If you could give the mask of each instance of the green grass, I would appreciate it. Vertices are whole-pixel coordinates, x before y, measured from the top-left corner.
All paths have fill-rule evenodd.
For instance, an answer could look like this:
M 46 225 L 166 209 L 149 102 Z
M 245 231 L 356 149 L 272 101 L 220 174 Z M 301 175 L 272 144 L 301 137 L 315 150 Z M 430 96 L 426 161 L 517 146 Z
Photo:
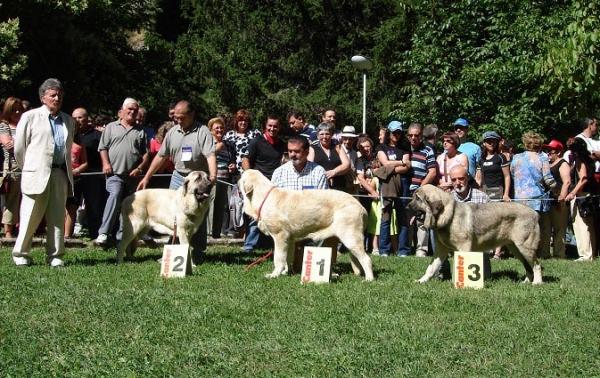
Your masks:
M 600 376 L 598 262 L 577 264 L 570 261 L 543 261 L 545 284 L 537 287 L 520 283 L 525 271 L 515 259 L 492 261 L 492 278 L 482 290 L 456 290 L 449 281 L 418 284 L 412 282 L 423 274 L 429 259 L 373 257 L 376 281 L 369 284 L 352 275 L 347 255 L 340 257 L 336 267 L 341 277 L 328 285 L 301 285 L 299 275 L 268 279 L 263 276 L 272 270 L 272 259 L 243 272 L 245 267 L 260 255 L 249 256 L 238 252 L 238 246 L 210 246 L 207 263 L 197 267 L 193 275 L 180 280 L 159 278 L 159 250 L 142 249 L 137 252 L 138 262 L 114 266 L 114 250 L 73 249 L 66 255 L 67 268 L 52 269 L 43 263 L 43 251 L 34 251 L 34 267 L 13 267 L 9 249 L 3 247 L 0 262 L 0 377 L 93 377 L 104 376 L 127 377 L 238 377 L 490 377 L 494 376 L 583 377 Z

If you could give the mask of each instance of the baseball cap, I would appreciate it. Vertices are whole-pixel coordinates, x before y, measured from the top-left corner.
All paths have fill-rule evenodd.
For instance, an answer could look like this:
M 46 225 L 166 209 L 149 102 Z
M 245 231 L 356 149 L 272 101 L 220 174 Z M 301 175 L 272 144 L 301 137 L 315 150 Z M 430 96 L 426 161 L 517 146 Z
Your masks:
M 543 144 L 542 147 L 546 149 L 553 149 L 562 152 L 564 151 L 564 147 L 562 143 L 554 139 L 553 139 L 547 144 Z
M 469 127 L 469 125 L 466 119 L 462 118 L 458 118 L 454 123 L 454 127 L 459 126 L 467 128 Z
M 493 139 L 499 140 L 501 139 L 500 135 L 497 132 L 493 131 L 488 131 L 484 133 L 483 136 L 482 140 Z
M 399 131 L 403 131 L 403 127 L 402 129 L 403 124 L 401 122 L 397 121 L 391 121 L 388 125 L 388 130 L 391 132 Z

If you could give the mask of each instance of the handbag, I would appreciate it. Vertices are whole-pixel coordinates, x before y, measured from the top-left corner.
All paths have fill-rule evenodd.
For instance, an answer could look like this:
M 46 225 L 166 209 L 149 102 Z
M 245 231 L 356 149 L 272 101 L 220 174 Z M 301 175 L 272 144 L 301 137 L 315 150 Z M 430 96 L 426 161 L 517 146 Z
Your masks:
M 495 186 L 491 187 L 484 184 L 481 186 L 481 190 L 485 192 L 492 200 L 501 200 L 503 199 L 504 191 L 504 187 L 500 186 Z M 480 162 L 481 182 L 484 183 L 485 181 L 484 171 L 483 168 L 483 163 L 482 165 L 483 157 Z
M 593 199 L 591 196 L 587 196 L 582 198 L 578 198 L 574 201 L 577 207 L 579 215 L 583 218 L 591 217 L 593 215 L 594 211 L 594 204 Z
M 486 186 L 488 185 L 483 185 L 482 189 L 490 198 L 491 199 L 502 199 L 503 197 L 504 192 L 504 188 L 500 186 L 490 187 Z
M 8 168 L 8 172 L 5 172 L 3 176 L 0 177 L 0 194 L 7 194 L 10 192 L 11 184 L 11 176 L 9 172 L 11 171 L 11 164 L 10 157 L 9 155 Z
M 10 177 L 10 173 L 9 175 L 8 173 L 3 176 L 0 177 L 0 194 L 7 194 L 10 192 L 11 182 Z

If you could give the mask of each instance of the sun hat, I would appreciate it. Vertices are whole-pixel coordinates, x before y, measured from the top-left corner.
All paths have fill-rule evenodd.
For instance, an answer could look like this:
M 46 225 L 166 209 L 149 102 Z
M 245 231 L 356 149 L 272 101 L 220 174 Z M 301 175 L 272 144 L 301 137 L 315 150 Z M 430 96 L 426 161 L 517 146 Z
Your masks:
M 469 126 L 469 125 L 466 119 L 462 118 L 458 118 L 454 123 L 455 128 L 457 126 L 468 128 Z
M 403 127 L 402 129 L 403 124 L 401 122 L 397 121 L 391 121 L 388 125 L 388 127 L 387 127 L 390 132 L 401 131 L 403 131 Z
M 494 131 L 488 131 L 484 133 L 483 136 L 482 140 L 493 139 L 500 140 L 501 138 L 499 134 Z
M 562 143 L 554 139 L 553 139 L 547 144 L 543 144 L 542 147 L 546 149 L 551 149 L 556 150 L 562 152 L 564 151 L 564 147 Z
M 355 138 L 359 136 L 356 134 L 355 127 L 350 125 L 346 126 L 344 126 L 344 127 L 341 134 L 342 137 L 346 137 Z

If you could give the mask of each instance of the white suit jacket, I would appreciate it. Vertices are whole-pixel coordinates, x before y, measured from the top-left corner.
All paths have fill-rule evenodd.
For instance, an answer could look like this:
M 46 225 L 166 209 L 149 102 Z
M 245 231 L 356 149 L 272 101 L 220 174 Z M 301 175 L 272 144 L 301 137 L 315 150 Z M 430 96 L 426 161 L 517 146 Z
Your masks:
M 21 187 L 22 193 L 30 195 L 43 193 L 48 184 L 51 172 L 55 144 L 51 126 L 49 121 L 47 108 L 43 105 L 39 108 L 34 109 L 24 113 L 19 121 L 16 132 L 14 144 L 14 154 L 17 162 L 22 171 Z M 66 113 L 59 111 L 64 126 L 65 146 L 65 161 L 69 187 L 67 193 L 73 194 L 73 179 L 71 166 L 71 150 L 73 142 L 74 119 Z

